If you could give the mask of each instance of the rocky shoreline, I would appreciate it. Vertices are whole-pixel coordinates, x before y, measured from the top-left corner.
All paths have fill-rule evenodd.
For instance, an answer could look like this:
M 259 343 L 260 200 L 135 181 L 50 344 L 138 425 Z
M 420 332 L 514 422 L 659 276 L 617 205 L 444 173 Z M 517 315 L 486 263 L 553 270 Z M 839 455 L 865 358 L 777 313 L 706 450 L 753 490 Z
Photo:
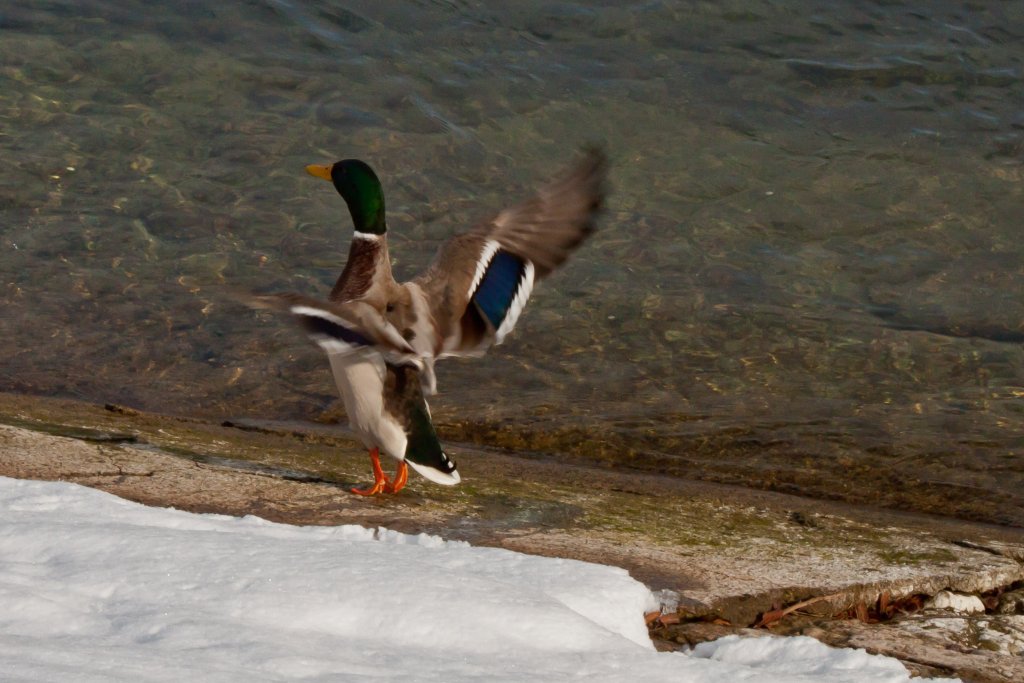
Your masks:
M 664 596 L 663 611 L 648 616 L 652 634 L 660 648 L 679 647 L 734 632 L 812 635 L 829 644 L 863 648 L 898 657 L 919 674 L 958 676 L 967 681 L 1024 681 L 1024 530 L 677 479 L 620 469 L 597 468 L 533 454 L 516 454 L 455 445 L 451 448 L 464 474 L 464 485 L 448 490 L 417 479 L 398 497 L 368 500 L 347 494 L 347 487 L 362 482 L 369 470 L 362 449 L 340 428 L 237 420 L 221 423 L 144 413 L 125 407 L 0 394 L 0 476 L 72 481 L 150 505 L 235 515 L 251 514 L 291 524 L 356 524 L 427 533 L 535 554 L 572 558 L 622 566 Z M 935 603 L 944 590 L 963 597 Z

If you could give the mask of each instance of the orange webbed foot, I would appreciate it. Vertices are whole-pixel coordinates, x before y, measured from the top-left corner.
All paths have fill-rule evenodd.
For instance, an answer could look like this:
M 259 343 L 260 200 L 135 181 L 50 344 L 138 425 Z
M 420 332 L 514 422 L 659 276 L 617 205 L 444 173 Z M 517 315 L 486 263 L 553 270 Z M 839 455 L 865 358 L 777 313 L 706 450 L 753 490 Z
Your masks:
M 351 488 L 350 491 L 354 494 L 362 496 L 374 496 L 386 491 L 386 486 L 390 483 L 386 479 L 382 481 L 376 481 L 371 487 L 363 489 L 355 488 Z
M 408 467 L 405 461 L 401 461 L 396 472 L 394 480 L 386 482 L 383 490 L 388 493 L 397 493 L 405 487 L 408 477 Z
M 375 480 L 373 485 L 369 488 L 364 489 L 352 488 L 351 493 L 363 496 L 374 496 L 386 491 L 388 488 L 393 486 L 384 473 L 381 466 L 379 458 L 379 450 L 375 448 L 369 452 Z
M 369 451 L 375 481 L 372 486 L 364 489 L 354 488 L 350 489 L 353 494 L 364 496 L 374 496 L 383 493 L 395 494 L 402 490 L 406 485 L 408 478 L 408 466 L 403 460 L 399 464 L 394 480 L 390 480 L 384 473 L 379 460 L 379 449 L 375 448 Z

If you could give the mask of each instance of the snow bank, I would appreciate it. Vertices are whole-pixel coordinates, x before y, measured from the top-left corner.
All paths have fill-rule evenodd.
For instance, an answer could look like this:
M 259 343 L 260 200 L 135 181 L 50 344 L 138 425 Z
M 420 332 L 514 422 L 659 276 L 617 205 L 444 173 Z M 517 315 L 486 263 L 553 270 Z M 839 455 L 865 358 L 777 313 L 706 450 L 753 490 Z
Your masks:
M 784 676 L 790 672 L 797 672 L 814 680 L 869 681 L 904 681 L 909 678 L 905 667 L 896 659 L 871 655 L 862 649 L 843 649 L 831 648 L 812 638 L 803 636 L 786 638 L 769 637 L 761 638 L 741 638 L 737 636 L 727 636 L 718 640 L 697 645 L 693 651 L 693 656 L 738 665 L 763 673 L 774 673 Z
M 35 681 L 202 681 L 403 679 L 421 681 L 481 681 L 558 680 L 575 676 L 602 681 L 628 680 L 895 682 L 909 679 L 899 662 L 856 651 L 833 650 L 809 639 L 726 639 L 699 647 L 692 655 L 656 653 L 647 638 L 641 614 L 653 603 L 649 591 L 621 569 L 568 560 L 548 559 L 419 536 L 355 527 L 291 527 L 249 517 L 242 519 L 144 507 L 97 491 L 68 484 L 0 479 L 0 679 Z

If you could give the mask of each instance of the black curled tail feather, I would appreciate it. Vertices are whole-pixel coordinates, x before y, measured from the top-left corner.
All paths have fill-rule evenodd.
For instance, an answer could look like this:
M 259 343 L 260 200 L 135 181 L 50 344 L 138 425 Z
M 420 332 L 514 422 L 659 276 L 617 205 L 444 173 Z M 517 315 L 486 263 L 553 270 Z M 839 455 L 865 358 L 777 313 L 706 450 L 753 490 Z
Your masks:
M 455 462 L 445 454 L 430 417 L 429 408 L 423 395 L 418 367 L 410 364 L 392 364 L 388 363 L 385 384 L 385 409 L 401 423 L 407 435 L 405 459 L 417 472 L 437 483 L 448 484 L 458 483 L 459 479 Z

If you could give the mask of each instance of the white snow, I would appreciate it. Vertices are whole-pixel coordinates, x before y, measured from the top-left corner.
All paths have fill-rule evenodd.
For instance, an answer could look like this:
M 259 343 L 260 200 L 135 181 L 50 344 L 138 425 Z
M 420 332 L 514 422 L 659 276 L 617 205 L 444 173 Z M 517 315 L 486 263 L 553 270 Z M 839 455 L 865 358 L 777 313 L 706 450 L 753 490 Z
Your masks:
M 654 603 L 651 593 L 622 569 L 568 560 L 551 559 L 362 527 L 294 527 L 265 521 L 150 508 L 74 484 L 0 479 L 0 681 L 344 681 L 348 680 L 479 681 L 565 680 L 620 681 L 896 683 L 910 678 L 900 662 L 860 651 L 831 649 L 809 638 L 727 638 L 700 646 L 692 653 L 657 653 L 647 638 L 642 613 Z

